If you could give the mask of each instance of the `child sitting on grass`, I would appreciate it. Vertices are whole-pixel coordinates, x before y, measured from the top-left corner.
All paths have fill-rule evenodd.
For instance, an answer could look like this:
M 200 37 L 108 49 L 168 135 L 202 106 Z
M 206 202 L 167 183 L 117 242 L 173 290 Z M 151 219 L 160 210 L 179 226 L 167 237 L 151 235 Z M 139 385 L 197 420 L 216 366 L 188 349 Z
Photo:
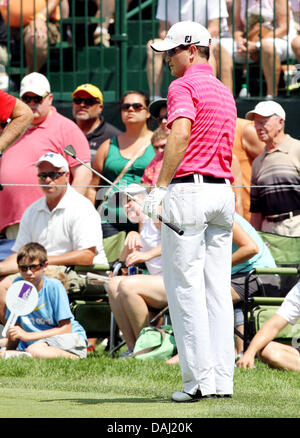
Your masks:
M 33 284 L 38 292 L 38 303 L 36 308 L 29 314 L 25 316 L 19 316 L 15 326 L 10 327 L 7 332 L 7 338 L 1 340 L 1 345 L 6 347 L 6 350 L 1 350 L 0 355 L 6 358 L 21 355 L 32 356 L 36 358 L 51 358 L 62 357 L 75 359 L 87 357 L 87 339 L 86 334 L 82 326 L 75 320 L 70 308 L 68 297 L 65 289 L 63 285 L 58 279 L 45 276 L 45 272 L 48 266 L 47 259 L 47 252 L 43 246 L 35 242 L 31 242 L 23 246 L 19 251 L 17 255 L 17 261 L 19 270 L 21 277 L 17 277 L 15 281 L 25 280 Z M 8 310 L 6 314 L 6 320 L 10 312 Z

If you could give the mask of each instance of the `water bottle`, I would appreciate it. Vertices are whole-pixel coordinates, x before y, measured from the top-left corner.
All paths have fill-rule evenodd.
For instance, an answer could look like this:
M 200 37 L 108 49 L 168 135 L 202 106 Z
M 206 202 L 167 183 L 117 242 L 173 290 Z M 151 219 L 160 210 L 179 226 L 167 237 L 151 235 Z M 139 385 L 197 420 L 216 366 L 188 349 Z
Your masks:
M 247 97 L 248 95 L 247 83 L 246 85 L 245 83 L 243 84 L 242 85 L 239 95 L 240 98 Z

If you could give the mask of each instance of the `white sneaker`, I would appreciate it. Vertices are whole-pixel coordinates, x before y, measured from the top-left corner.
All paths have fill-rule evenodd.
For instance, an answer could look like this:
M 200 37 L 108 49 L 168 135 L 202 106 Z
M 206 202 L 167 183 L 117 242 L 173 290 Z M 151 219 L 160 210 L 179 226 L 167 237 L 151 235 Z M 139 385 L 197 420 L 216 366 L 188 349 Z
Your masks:
M 32 358 L 32 355 L 30 353 L 21 351 L 5 351 L 5 352 L 3 356 L 4 359 L 8 359 L 14 357 L 28 357 Z

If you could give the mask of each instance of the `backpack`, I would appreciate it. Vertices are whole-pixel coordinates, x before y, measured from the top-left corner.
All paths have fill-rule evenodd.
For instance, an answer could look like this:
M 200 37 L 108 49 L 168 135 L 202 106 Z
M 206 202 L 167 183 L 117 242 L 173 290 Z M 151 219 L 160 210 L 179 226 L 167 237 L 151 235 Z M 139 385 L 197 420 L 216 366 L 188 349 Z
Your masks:
M 162 360 L 166 360 L 174 356 L 177 352 L 175 340 L 172 327 L 169 325 L 162 325 L 164 326 L 156 327 L 150 326 L 142 329 L 137 340 L 134 348 L 132 357 L 143 360 L 146 359 Z

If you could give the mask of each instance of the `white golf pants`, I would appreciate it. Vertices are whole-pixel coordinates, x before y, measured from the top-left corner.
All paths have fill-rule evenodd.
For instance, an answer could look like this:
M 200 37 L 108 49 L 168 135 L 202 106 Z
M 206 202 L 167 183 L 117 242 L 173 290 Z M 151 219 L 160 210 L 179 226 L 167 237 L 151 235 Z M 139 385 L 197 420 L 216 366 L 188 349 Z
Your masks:
M 230 289 L 232 245 L 232 230 L 234 211 L 234 194 L 229 184 L 191 183 L 171 184 L 163 203 L 163 216 L 184 229 L 184 235 L 180 236 L 166 226 L 162 226 L 162 253 L 164 282 L 167 294 L 171 320 L 175 335 L 179 356 L 182 377 L 185 391 L 192 394 L 199 388 L 203 395 L 212 394 L 233 394 L 234 354 L 234 330 L 233 307 Z

